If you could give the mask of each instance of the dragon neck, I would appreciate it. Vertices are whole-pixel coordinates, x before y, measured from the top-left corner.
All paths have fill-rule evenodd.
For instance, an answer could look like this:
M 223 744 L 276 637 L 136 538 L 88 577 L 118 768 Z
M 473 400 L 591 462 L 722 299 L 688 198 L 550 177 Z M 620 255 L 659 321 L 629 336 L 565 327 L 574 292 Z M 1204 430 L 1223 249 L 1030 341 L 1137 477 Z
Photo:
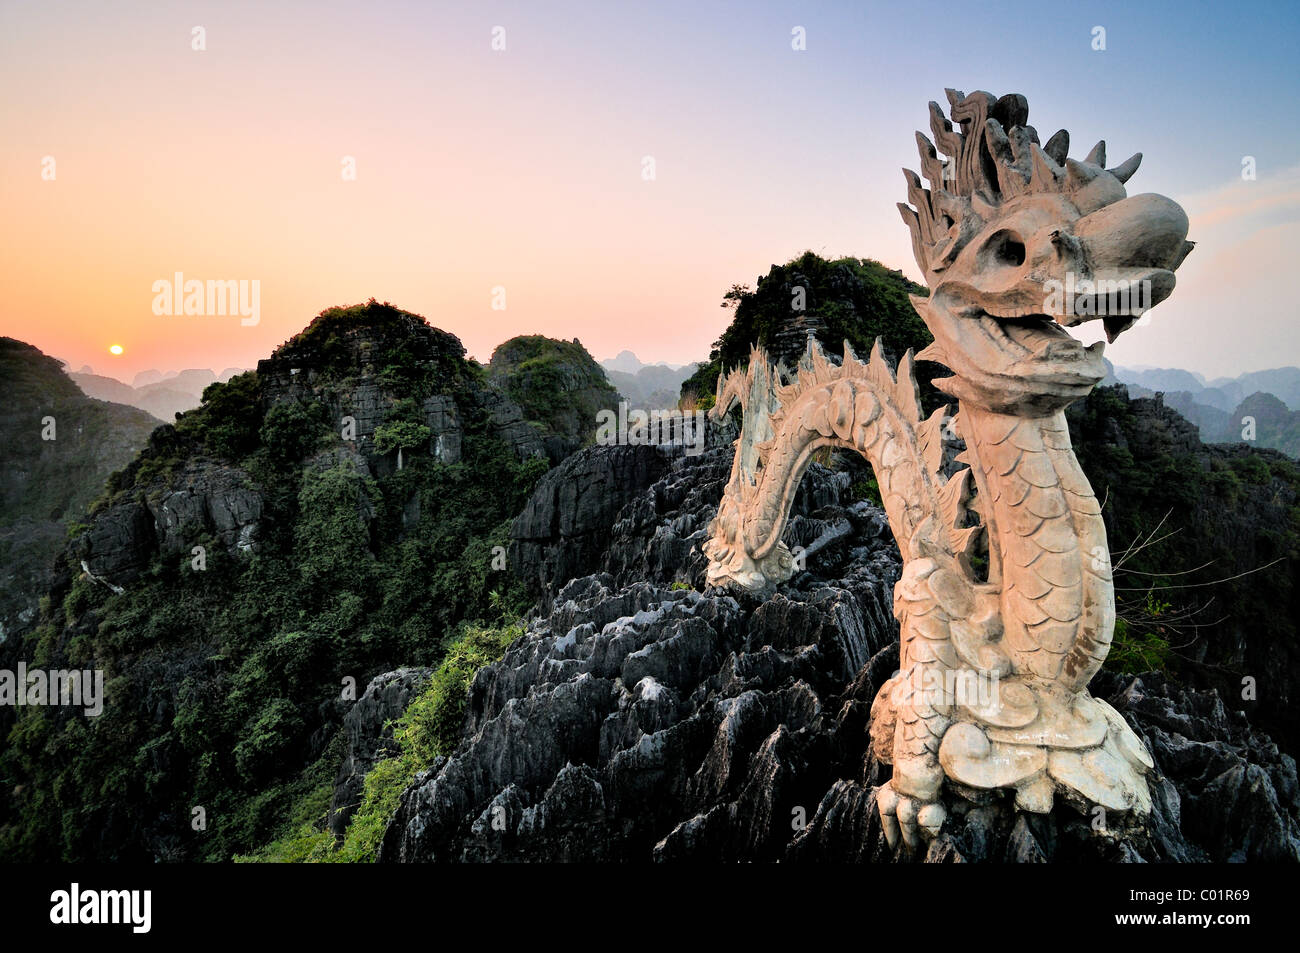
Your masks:
M 876 475 L 883 504 L 900 547 L 905 553 L 918 527 L 928 519 L 936 532 L 943 514 L 937 486 L 942 447 L 942 410 L 923 420 L 909 354 L 905 355 L 895 379 L 876 348 L 866 366 L 857 361 L 850 349 L 843 369 L 827 364 L 818 348 L 814 369 L 803 370 L 786 404 L 779 404 L 774 392 L 769 392 L 772 405 L 781 407 L 772 417 L 765 433 L 739 441 L 733 476 L 737 491 L 750 501 L 743 531 L 745 549 L 755 559 L 765 559 L 777 549 L 803 474 L 816 451 L 825 446 L 855 450 L 869 460 Z M 754 440 L 763 439 L 764 465 L 749 493 L 750 453 L 757 454 L 760 446 Z
M 1027 676 L 1061 681 L 1073 690 L 1084 688 L 1105 658 L 1114 628 L 1114 594 L 1106 534 L 1100 506 L 1074 455 L 1063 410 L 1039 418 L 999 414 L 965 404 L 961 410 L 960 427 L 965 440 L 989 538 L 991 584 L 999 586 L 1004 646 L 1017 671 Z

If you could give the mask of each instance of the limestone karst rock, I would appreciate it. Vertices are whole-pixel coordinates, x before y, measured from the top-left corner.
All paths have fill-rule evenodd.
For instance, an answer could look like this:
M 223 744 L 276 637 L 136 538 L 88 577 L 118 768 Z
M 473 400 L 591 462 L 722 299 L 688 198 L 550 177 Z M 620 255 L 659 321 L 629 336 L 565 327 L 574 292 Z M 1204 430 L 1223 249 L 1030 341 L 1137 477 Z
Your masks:
M 621 506 L 610 526 L 604 553 L 581 567 L 587 574 L 562 585 L 501 661 L 479 671 L 470 689 L 468 723 L 460 746 L 412 782 L 388 828 L 380 858 L 385 861 L 718 860 L 868 861 L 900 858 L 887 844 L 872 791 L 890 772 L 870 753 L 869 710 L 878 689 L 897 668 L 896 624 L 890 606 L 902 565 L 882 510 L 858 500 L 838 472 L 812 466 L 799 490 L 786 540 L 810 551 L 806 567 L 766 601 L 705 589 L 706 561 L 697 550 L 727 482 L 731 453 L 723 446 L 693 458 L 666 453 L 664 474 Z M 1127 677 L 1103 670 L 1091 688 L 1126 717 L 1155 757 L 1152 813 L 1147 824 L 1095 836 L 1088 816 L 1063 803 L 1046 815 L 1019 814 L 1008 799 L 952 815 L 944 833 L 918 856 L 934 861 L 1300 859 L 1300 799 L 1293 760 L 1210 691 L 1186 691 L 1158 675 Z M 595 470 L 620 448 L 595 447 L 578 453 L 571 466 Z M 1229 798 L 1237 813 L 1226 823 L 1214 799 Z M 551 489 L 537 493 L 556 506 Z

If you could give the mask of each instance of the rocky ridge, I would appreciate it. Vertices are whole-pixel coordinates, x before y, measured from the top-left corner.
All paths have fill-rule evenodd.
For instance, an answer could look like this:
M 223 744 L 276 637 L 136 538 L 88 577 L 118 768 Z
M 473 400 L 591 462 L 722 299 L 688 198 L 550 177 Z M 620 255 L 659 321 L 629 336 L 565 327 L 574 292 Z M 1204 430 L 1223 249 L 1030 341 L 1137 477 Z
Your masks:
M 9 338 L 0 338 L 0 441 L 6 450 L 0 472 L 0 635 L 0 644 L 35 624 L 39 596 L 47 589 L 54 556 L 65 542 L 69 524 L 77 524 L 90 500 L 99 493 L 110 473 L 127 463 L 142 447 L 157 421 L 141 410 L 83 396 L 58 362 L 31 346 Z M 47 419 L 53 421 L 52 439 L 44 439 Z
M 406 668 L 376 676 L 344 716 L 345 755 L 337 777 L 326 821 L 326 827 L 340 839 L 362 800 L 365 777 L 376 763 L 393 753 L 393 733 L 389 722 L 402 714 L 410 702 L 427 684 L 433 672 L 427 668 Z
M 601 367 L 576 338 L 571 341 L 556 340 L 539 335 L 521 335 L 504 342 L 494 350 L 488 368 L 488 377 L 503 394 L 522 408 L 523 418 L 544 434 L 543 443 L 552 462 L 558 462 L 574 450 L 591 441 L 597 425 L 597 415 L 601 410 L 617 408 L 620 397 Z
M 900 561 L 881 510 L 851 499 L 844 474 L 813 466 L 801 487 L 787 539 L 807 549 L 807 568 L 765 603 L 703 589 L 704 558 L 697 552 L 729 471 L 730 450 L 718 447 L 694 458 L 659 449 L 657 463 L 626 448 L 596 447 L 572 456 L 538 492 L 516 525 L 516 552 L 537 586 L 559 586 L 502 660 L 479 671 L 469 691 L 469 721 L 460 747 L 412 781 L 389 825 L 380 856 L 385 861 L 548 860 L 1017 860 L 1300 860 L 1300 799 L 1294 761 L 1212 691 L 1183 690 L 1156 674 L 1134 678 L 1103 671 L 1091 687 L 1129 718 L 1156 758 L 1155 813 L 1144 827 L 1106 817 L 1100 826 L 1061 803 L 1049 816 L 1019 814 L 1000 796 L 978 803 L 952 797 L 945 831 L 923 852 L 891 851 L 883 841 L 873 790 L 889 773 L 870 756 L 867 723 L 871 701 L 897 663 L 897 628 L 890 609 Z M 563 497 L 559 487 L 583 474 L 624 473 L 617 498 L 583 503 L 581 496 Z
M 356 446 L 382 468 L 396 465 L 373 446 L 376 429 L 385 422 L 400 398 L 416 399 L 421 420 L 431 433 L 427 450 L 442 463 L 458 463 L 465 432 L 472 422 L 481 422 L 492 435 L 508 444 L 517 457 L 526 458 L 546 453 L 545 434 L 527 424 L 520 406 L 476 371 L 458 337 L 430 326 L 416 316 L 374 303 L 325 313 L 303 332 L 258 363 L 257 371 L 265 407 L 302 402 L 323 403 L 332 422 L 352 417 Z
M 397 454 L 377 449 L 374 435 L 404 399 L 415 403 L 419 420 L 430 432 L 427 445 L 410 452 L 422 452 L 447 465 L 461 462 L 464 439 L 475 431 L 502 442 L 516 458 L 561 457 L 571 449 L 569 435 L 549 432 L 525 420 L 523 408 L 502 391 L 510 379 L 506 370 L 490 376 L 479 373 L 457 338 L 393 307 L 373 304 L 329 312 L 257 365 L 256 386 L 263 414 L 278 406 L 321 406 L 332 428 L 351 418 L 350 439 L 341 451 L 358 473 L 380 477 L 397 469 Z M 263 529 L 264 490 L 248 472 L 226 461 L 201 454 L 170 425 L 163 426 L 149 444 L 155 457 L 184 458 L 180 466 L 150 480 L 140 493 L 119 495 L 93 520 L 76 548 L 91 575 L 115 586 L 125 585 L 140 575 L 156 555 L 189 554 L 194 540 L 205 535 L 216 539 L 231 556 L 254 551 Z M 413 518 L 418 518 L 418 499 L 413 499 Z M 341 462 L 336 451 L 328 462 Z

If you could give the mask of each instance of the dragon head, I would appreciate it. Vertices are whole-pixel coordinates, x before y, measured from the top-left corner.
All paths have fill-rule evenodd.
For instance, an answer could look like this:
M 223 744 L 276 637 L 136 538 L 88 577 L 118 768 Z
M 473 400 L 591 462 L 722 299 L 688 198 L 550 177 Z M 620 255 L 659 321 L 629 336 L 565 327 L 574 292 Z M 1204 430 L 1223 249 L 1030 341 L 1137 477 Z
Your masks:
M 935 380 L 936 386 L 959 399 L 997 412 L 1039 415 L 1054 411 L 1087 394 L 1105 375 L 1102 341 L 1086 348 L 1063 328 L 1101 319 L 1110 342 L 1173 291 L 1176 270 L 1191 249 L 1186 213 L 1175 202 L 1156 194 L 1126 195 L 1125 184 L 1140 164 L 1141 153 L 1108 170 L 1102 142 L 1082 161 L 1067 157 L 1070 136 L 1062 129 L 1041 146 L 1035 129 L 1027 124 L 1029 106 L 1024 96 L 946 90 L 955 129 L 936 102 L 930 102 L 931 126 L 938 147 L 918 131 L 922 173 L 932 187 L 925 189 L 916 173 L 905 169 L 909 203 L 898 206 L 911 231 L 914 253 L 932 293 L 912 301 L 936 340 L 917 356 L 947 365 L 956 376 Z

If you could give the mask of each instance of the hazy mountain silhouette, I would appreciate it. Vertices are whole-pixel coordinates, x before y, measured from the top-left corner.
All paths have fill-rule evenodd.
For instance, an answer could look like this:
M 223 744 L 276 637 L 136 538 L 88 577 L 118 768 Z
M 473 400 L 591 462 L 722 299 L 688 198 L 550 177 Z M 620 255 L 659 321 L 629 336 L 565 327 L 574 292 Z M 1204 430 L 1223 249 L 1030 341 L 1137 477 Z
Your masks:
M 198 407 L 201 402 L 203 390 L 214 382 L 224 382 L 244 371 L 239 368 L 226 368 L 218 375 L 208 368 L 163 372 L 153 368 L 136 374 L 130 386 L 114 378 L 95 374 L 89 366 L 83 366 L 82 371 L 68 375 L 87 397 L 125 404 L 144 410 L 160 421 L 172 422 L 176 415 Z

